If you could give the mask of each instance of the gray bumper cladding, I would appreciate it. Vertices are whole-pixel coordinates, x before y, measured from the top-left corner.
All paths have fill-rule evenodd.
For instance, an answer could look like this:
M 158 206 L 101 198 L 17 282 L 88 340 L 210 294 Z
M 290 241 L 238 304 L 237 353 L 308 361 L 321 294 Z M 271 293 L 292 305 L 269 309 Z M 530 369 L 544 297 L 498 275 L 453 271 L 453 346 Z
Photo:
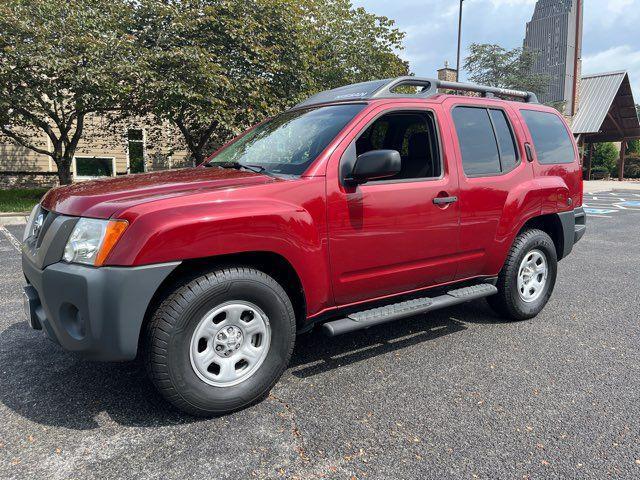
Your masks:
M 109 361 L 130 360 L 136 357 L 139 336 L 145 313 L 153 296 L 160 285 L 181 262 L 135 267 L 106 267 L 96 268 L 59 262 L 50 265 L 41 270 L 23 254 L 23 271 L 30 284 L 25 289 L 27 303 L 25 307 L 32 327 L 44 330 L 50 338 L 67 350 L 79 352 L 91 359 Z
M 586 231 L 586 214 L 583 207 L 579 207 L 567 212 L 562 212 L 557 214 L 561 222 L 563 233 L 563 251 L 558 253 L 558 259 L 564 258 L 571 252 L 573 245 L 579 241 L 582 238 Z

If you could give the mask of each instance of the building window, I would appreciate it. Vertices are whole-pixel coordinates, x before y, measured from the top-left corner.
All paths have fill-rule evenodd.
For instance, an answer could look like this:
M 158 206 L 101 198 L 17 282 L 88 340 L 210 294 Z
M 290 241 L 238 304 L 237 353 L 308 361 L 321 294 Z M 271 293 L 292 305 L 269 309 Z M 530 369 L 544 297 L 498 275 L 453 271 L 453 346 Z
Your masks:
M 145 148 L 144 133 L 142 129 L 129 129 L 127 133 L 129 165 L 129 173 L 140 173 L 145 171 L 145 164 L 144 160 L 145 156 Z
M 76 177 L 83 177 L 87 178 L 111 176 L 115 176 L 115 160 L 111 157 L 74 157 L 75 169 L 75 173 Z

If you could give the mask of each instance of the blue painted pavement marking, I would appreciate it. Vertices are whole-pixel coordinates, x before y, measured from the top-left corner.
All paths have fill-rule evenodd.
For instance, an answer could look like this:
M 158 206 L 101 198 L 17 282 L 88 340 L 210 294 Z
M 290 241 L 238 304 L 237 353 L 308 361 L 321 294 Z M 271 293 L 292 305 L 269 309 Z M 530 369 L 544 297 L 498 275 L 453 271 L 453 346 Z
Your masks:
M 608 209 L 590 208 L 586 208 L 584 209 L 587 214 L 601 214 L 599 215 L 613 213 L 618 211 L 620 210 Z
M 621 202 L 619 205 L 627 207 L 640 207 L 640 201 L 623 201 L 625 202 Z

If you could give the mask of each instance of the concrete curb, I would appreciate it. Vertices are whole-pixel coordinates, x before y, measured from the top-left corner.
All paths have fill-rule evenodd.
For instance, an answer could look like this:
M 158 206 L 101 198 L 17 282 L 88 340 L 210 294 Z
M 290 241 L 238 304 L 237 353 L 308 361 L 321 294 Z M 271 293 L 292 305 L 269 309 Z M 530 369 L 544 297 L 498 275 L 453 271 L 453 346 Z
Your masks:
M 0 225 L 6 225 L 25 224 L 28 219 L 29 213 L 9 212 L 11 213 L 4 213 L 0 214 Z
M 631 190 L 640 192 L 640 182 L 634 181 L 625 181 L 621 182 L 617 181 L 592 180 L 590 181 L 584 181 L 584 193 L 597 193 L 610 191 Z

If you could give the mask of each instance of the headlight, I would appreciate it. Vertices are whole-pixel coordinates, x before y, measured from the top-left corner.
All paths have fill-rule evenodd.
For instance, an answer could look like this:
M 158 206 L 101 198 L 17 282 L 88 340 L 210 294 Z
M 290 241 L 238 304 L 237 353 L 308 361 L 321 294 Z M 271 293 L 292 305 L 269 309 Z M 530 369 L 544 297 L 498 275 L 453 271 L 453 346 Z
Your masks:
M 97 266 L 101 266 L 124 231 L 128 227 L 128 222 L 121 220 L 102 220 L 85 218 L 81 218 L 76 224 L 66 244 L 63 257 L 64 261 L 72 263 L 78 263 Z
M 34 222 L 36 218 L 44 214 L 41 212 L 41 208 L 38 203 L 32 210 L 29 216 L 23 235 L 23 242 L 33 234 L 34 226 Z

